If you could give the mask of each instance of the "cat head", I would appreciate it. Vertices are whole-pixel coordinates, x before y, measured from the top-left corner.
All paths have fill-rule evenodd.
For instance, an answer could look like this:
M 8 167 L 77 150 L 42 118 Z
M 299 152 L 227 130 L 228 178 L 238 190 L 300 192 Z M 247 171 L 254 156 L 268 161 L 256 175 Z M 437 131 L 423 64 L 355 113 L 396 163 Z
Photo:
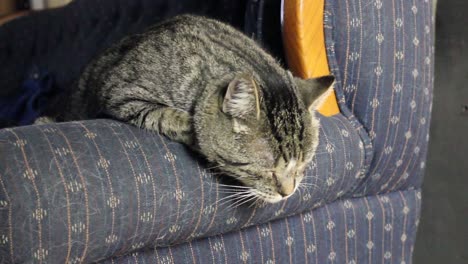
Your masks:
M 314 112 L 321 104 L 332 89 L 333 77 L 329 76 L 305 80 L 294 78 L 288 73 L 276 78 L 269 76 L 263 79 L 256 75 L 243 73 L 226 76 L 224 79 L 214 82 L 212 87 L 197 107 L 194 118 L 196 138 L 199 151 L 221 171 L 235 178 L 245 186 L 242 190 L 246 197 L 254 197 L 271 203 L 278 202 L 292 195 L 302 181 L 307 163 L 313 158 L 318 142 L 318 121 L 314 116 Z

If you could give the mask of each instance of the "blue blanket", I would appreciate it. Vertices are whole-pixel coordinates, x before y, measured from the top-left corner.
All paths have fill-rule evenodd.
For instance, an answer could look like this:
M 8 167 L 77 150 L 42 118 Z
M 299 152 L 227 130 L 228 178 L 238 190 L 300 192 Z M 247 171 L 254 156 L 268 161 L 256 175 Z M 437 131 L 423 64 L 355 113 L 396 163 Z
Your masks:
M 60 91 L 55 84 L 54 78 L 49 73 L 42 71 L 34 70 L 22 84 L 19 92 L 10 96 L 0 97 L 0 127 L 5 126 L 10 126 L 14 125 L 19 126 L 29 125 L 33 123 L 35 119 L 43 114 L 53 96 L 57 95 Z

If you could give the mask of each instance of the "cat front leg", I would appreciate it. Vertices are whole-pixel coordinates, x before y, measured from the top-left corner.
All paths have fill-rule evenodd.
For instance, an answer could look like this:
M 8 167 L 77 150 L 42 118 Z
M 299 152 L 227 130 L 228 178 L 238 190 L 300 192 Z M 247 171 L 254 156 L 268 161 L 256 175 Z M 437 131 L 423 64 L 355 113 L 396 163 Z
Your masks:
M 139 126 L 143 128 L 155 131 L 168 137 L 172 140 L 185 144 L 188 146 L 193 146 L 194 137 L 193 133 L 192 124 L 192 118 L 189 113 L 184 111 L 168 107 L 163 107 L 152 110 L 145 115 L 144 114 L 143 120 L 139 119 Z

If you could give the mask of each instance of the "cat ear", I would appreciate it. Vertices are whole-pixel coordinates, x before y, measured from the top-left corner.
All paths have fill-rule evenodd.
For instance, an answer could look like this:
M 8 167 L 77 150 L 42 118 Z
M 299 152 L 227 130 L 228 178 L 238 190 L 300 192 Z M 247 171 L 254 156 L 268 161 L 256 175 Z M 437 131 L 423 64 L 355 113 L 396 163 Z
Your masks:
M 324 102 L 328 96 L 333 90 L 332 85 L 335 80 L 334 76 L 330 75 L 304 80 L 299 78 L 295 78 L 296 83 L 298 88 L 300 97 L 306 106 L 310 111 L 318 109 Z
M 237 118 L 243 118 L 254 111 L 256 111 L 256 115 L 258 120 L 260 112 L 259 95 L 258 87 L 252 75 L 246 74 L 242 74 L 235 77 L 229 84 L 224 97 L 222 108 L 223 112 Z

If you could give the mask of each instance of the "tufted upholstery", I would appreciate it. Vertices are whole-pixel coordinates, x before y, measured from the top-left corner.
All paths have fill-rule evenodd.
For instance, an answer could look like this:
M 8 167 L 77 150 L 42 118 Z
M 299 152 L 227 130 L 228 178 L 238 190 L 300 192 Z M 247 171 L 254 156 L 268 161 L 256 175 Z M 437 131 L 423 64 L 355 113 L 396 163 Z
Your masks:
M 112 120 L 96 120 L 14 128 L 0 130 L 0 263 L 82 263 L 98 262 L 111 263 L 315 263 L 410 263 L 419 214 L 421 175 L 425 157 L 432 90 L 432 37 L 431 4 L 424 0 L 402 1 L 325 1 L 325 30 L 327 54 L 332 73 L 337 77 L 336 91 L 342 113 L 329 118 L 321 117 L 320 144 L 315 158 L 307 170 L 306 187 L 281 204 L 232 207 L 233 203 L 219 184 L 219 176 L 211 174 L 204 163 L 182 146 L 158 136 Z M 242 28 L 242 3 L 207 1 L 202 6 L 196 1 L 166 1 L 80 0 L 67 7 L 22 18 L 0 28 L 0 48 L 0 60 L 8 65 L 0 71 L 0 87 L 14 90 L 32 65 L 48 71 L 56 76 L 58 85 L 67 87 L 87 61 L 111 42 L 165 17 L 187 11 L 215 16 Z

